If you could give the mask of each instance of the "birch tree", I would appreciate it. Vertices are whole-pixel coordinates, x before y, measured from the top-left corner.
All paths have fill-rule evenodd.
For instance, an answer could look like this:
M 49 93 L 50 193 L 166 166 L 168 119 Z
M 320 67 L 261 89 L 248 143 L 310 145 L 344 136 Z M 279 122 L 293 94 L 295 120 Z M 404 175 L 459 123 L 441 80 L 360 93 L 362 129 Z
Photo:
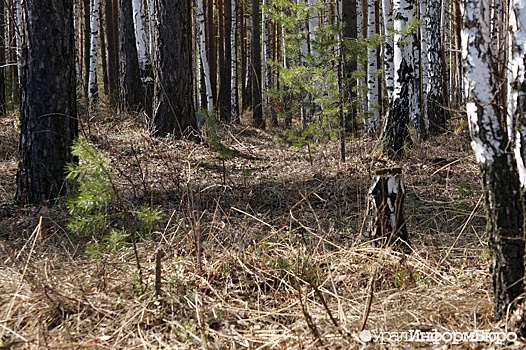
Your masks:
M 391 101 L 394 88 L 394 41 L 393 36 L 394 22 L 392 10 L 392 0 L 382 0 L 382 13 L 384 30 L 384 34 L 386 38 L 383 44 L 383 72 L 388 100 Z
M 99 0 L 91 0 L 90 21 L 90 44 L 89 63 L 88 86 L 88 99 L 91 104 L 98 94 L 97 75 L 97 69 L 96 71 L 97 64 L 98 42 L 98 27 L 99 15 Z
M 212 90 L 210 78 L 210 70 L 207 57 L 206 50 L 205 18 L 203 4 L 203 0 L 197 0 L 197 18 L 199 29 L 198 37 L 199 39 L 199 47 L 200 61 L 202 66 L 203 72 L 203 79 L 205 84 L 206 102 L 208 113 L 212 113 L 214 108 Z
M 143 2 L 143 0 L 132 0 L 133 18 L 134 25 L 137 50 L 138 61 L 141 73 L 142 80 L 145 80 L 147 78 L 150 67 L 150 62 L 148 46 L 148 42 L 145 22 L 146 14 Z
M 413 34 L 407 31 L 409 25 L 415 17 L 416 5 L 415 0 L 395 0 L 393 3 L 394 33 L 394 78 L 393 93 L 389 103 L 389 111 L 387 116 L 386 116 L 381 138 L 383 149 L 392 157 L 400 157 L 404 151 L 404 147 L 411 142 L 408 126 L 409 116 L 411 115 L 413 102 L 415 78 L 414 65 Z
M 65 175 L 64 168 L 67 162 L 72 162 L 71 147 L 74 139 L 78 134 L 76 95 L 75 49 L 73 18 L 73 0 L 49 0 L 43 1 L 30 0 L 24 1 L 23 14 L 21 84 L 19 160 L 16 198 L 20 204 L 45 204 L 65 193 L 64 179 Z
M 492 21 L 489 2 L 483 2 L 475 0 L 464 0 L 464 12 L 462 38 L 465 81 L 466 106 L 473 149 L 479 166 L 485 199 L 487 229 L 489 236 L 489 246 L 491 255 L 490 268 L 492 275 L 492 284 L 494 296 L 494 310 L 497 320 L 505 317 L 507 308 L 517 296 L 523 293 L 524 261 L 524 231 L 523 213 L 519 197 L 519 177 L 516 164 L 512 153 L 507 150 L 511 140 L 505 127 L 506 111 L 501 108 L 506 103 L 497 89 L 507 83 L 497 79 L 499 75 L 494 64 L 495 58 L 491 49 L 492 44 L 491 25 Z
M 379 109 L 378 111 L 379 97 L 378 77 L 377 68 L 377 51 L 374 45 L 370 43 L 367 50 L 367 75 L 366 79 L 367 85 L 367 108 L 366 115 L 364 120 L 366 133 L 370 137 L 374 137 L 378 129 L 379 119 Z M 376 33 L 376 21 L 375 0 L 367 0 L 367 37 L 372 38 Z

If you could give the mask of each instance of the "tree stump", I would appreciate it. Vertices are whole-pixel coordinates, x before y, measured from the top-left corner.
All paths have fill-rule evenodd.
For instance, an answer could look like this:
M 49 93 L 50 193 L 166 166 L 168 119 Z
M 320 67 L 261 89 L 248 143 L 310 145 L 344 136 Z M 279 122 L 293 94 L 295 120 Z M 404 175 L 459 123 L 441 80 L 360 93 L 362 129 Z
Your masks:
M 406 223 L 403 216 L 403 207 L 405 194 L 405 190 L 403 182 L 402 169 L 398 167 L 378 169 L 375 173 L 372 184 L 368 192 L 368 207 L 367 211 L 368 227 L 368 238 L 372 241 L 374 246 L 386 246 L 395 245 L 399 247 L 408 248 L 409 244 Z

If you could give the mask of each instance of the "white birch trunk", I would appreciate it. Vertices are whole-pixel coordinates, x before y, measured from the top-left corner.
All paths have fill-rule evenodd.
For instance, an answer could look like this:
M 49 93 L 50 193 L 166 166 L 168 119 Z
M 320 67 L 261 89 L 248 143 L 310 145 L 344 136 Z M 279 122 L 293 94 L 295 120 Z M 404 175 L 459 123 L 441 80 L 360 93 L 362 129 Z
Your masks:
M 98 39 L 98 28 L 99 6 L 99 0 L 91 0 L 90 5 L 90 25 L 91 29 L 90 38 L 90 60 L 88 80 L 88 98 L 90 102 L 92 102 L 97 93 L 98 88 L 97 83 L 96 67 L 97 63 Z
M 379 91 L 378 86 L 377 61 L 377 50 L 369 45 L 367 52 L 368 57 L 367 68 L 367 115 L 364 120 L 366 133 L 370 137 L 374 137 L 378 129 L 379 117 L 378 105 L 379 101 L 378 95 Z M 376 32 L 376 24 L 375 17 L 376 13 L 375 8 L 375 0 L 368 0 L 367 4 L 368 8 L 367 33 L 368 37 L 372 37 Z
M 139 64 L 141 70 L 142 78 L 145 78 L 144 74 L 147 70 L 150 65 L 150 60 L 148 55 L 148 51 L 147 38 L 145 27 L 145 19 L 146 15 L 142 0 L 132 0 L 133 16 L 134 21 L 137 52 Z
M 465 81 L 466 107 L 472 141 L 471 144 L 478 162 L 483 164 L 492 161 L 497 157 L 501 156 L 504 148 L 503 143 L 502 132 L 494 132 L 494 130 L 501 130 L 498 114 L 493 103 L 496 88 L 492 84 L 494 77 L 491 65 L 492 61 L 490 45 L 490 40 L 492 36 L 490 12 L 486 5 L 474 0 L 465 0 L 464 27 L 462 31 L 462 49 L 464 65 Z
M 510 14 L 510 22 L 511 34 L 510 43 L 509 80 L 510 84 L 508 108 L 508 118 L 514 120 L 515 124 L 515 139 L 514 150 L 521 187 L 526 188 L 526 88 L 525 84 L 526 80 L 526 1 L 522 0 L 513 0 Z
M 203 5 L 203 0 L 197 0 L 197 18 L 199 27 L 199 31 L 198 35 L 199 39 L 199 55 L 202 67 L 203 67 L 203 76 L 205 84 L 206 97 L 207 101 L 207 109 L 208 113 L 212 113 L 214 108 L 213 103 L 213 99 L 211 83 L 210 78 L 210 71 L 207 57 L 206 52 L 206 46 L 205 19 Z
M 384 69 L 385 83 L 387 95 L 389 100 L 391 101 L 394 87 L 394 65 L 393 61 L 394 49 L 394 43 L 392 31 L 394 25 L 392 9 L 392 0 L 382 0 L 382 8 L 384 31 L 386 38 L 384 45 Z

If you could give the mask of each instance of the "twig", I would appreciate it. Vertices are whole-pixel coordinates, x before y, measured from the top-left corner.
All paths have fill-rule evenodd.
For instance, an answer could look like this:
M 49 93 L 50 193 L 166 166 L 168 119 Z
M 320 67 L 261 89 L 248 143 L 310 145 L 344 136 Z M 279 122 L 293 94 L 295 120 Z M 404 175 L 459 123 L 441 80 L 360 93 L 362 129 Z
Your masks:
M 360 327 L 360 332 L 364 330 L 369 316 L 370 310 L 371 307 L 374 294 L 374 282 L 376 278 L 378 267 L 375 267 L 375 268 L 371 277 L 369 281 L 367 297 L 365 307 L 362 318 L 362 323 Z

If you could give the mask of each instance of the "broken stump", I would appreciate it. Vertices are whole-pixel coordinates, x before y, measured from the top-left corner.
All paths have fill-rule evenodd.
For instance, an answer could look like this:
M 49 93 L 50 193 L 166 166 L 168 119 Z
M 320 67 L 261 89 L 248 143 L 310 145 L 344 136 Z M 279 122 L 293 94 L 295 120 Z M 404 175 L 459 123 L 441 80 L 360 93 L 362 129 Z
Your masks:
M 383 247 L 393 245 L 405 248 L 409 246 L 406 224 L 403 214 L 403 208 L 405 193 L 402 171 L 403 170 L 399 167 L 377 169 L 371 186 L 368 192 L 368 207 L 367 211 L 368 229 L 368 238 L 372 241 L 374 246 Z

